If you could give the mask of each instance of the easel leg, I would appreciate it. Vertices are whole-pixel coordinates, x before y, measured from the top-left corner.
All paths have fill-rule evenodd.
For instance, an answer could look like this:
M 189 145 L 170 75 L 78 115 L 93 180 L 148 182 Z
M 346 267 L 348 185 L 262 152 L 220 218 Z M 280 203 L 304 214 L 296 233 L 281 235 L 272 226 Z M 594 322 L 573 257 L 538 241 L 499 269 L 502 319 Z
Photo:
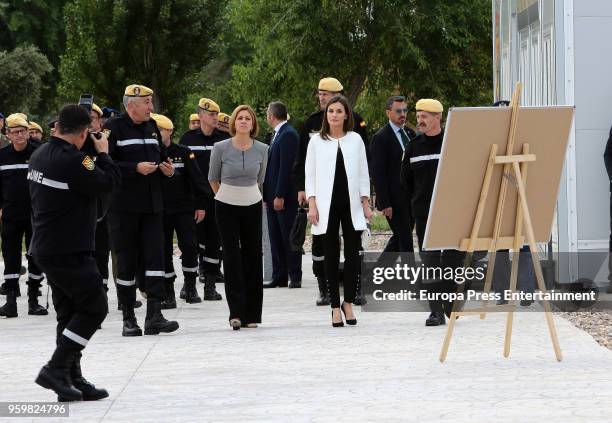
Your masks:
M 450 344 L 450 343 L 454 329 L 455 323 L 457 318 L 457 314 L 454 310 L 451 314 L 450 318 L 443 344 L 440 354 L 439 359 L 440 362 L 444 362 L 446 358 Z
M 511 339 L 512 335 L 513 319 L 514 312 L 510 310 L 507 314 L 506 330 L 505 334 L 504 351 L 504 357 L 508 357 L 510 353 Z M 517 285 L 518 274 L 519 254 L 515 251 L 513 251 L 512 263 L 510 280 L 510 284 L 509 288 L 510 292 L 515 292 Z
M 487 267 L 487 272 L 485 282 L 483 289 L 483 293 L 488 294 L 491 290 L 493 275 L 496 259 L 496 251 L 489 251 L 489 259 Z M 480 315 L 480 320 L 484 320 L 486 315 L 483 311 Z M 483 308 L 488 305 L 488 301 L 483 300 L 482 304 Z
M 537 246 L 535 241 L 535 237 L 529 212 L 525 188 L 522 180 L 519 165 L 515 162 L 513 166 L 516 177 L 520 201 L 523 212 L 527 237 L 530 247 L 533 264 L 539 289 L 542 293 L 546 293 L 546 288 L 543 275 L 542 270 L 537 252 Z M 560 347 L 549 302 L 543 301 L 547 323 L 555 355 L 558 361 L 562 361 L 562 355 Z

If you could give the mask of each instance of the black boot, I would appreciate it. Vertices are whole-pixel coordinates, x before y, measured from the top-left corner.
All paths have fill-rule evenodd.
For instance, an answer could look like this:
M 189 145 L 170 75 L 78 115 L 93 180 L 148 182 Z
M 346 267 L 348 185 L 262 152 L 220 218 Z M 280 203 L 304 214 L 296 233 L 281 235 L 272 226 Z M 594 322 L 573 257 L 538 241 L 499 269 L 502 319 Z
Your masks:
M 82 392 L 82 399 L 85 401 L 94 401 L 109 397 L 108 392 L 104 389 L 96 388 L 95 385 L 85 379 L 82 374 L 80 363 L 81 353 L 79 352 L 76 356 L 69 373 L 72 381 L 75 388 Z M 58 394 L 58 402 L 65 402 L 69 400 Z
M 48 315 L 48 310 L 44 307 L 38 304 L 38 295 L 39 287 L 36 285 L 28 285 L 28 315 Z
M 134 303 L 133 307 L 134 309 L 139 308 L 142 306 L 142 302 L 140 300 L 136 300 Z M 119 301 L 117 307 L 118 311 L 122 311 L 122 305 Z
M 171 309 L 176 309 L 177 307 L 175 294 L 174 287 L 174 279 L 170 280 L 166 280 L 165 282 L 165 298 L 163 302 L 162 300 L 161 307 L 162 310 Z
M 203 283 L 205 280 L 206 269 L 205 268 L 204 256 L 201 252 L 198 255 L 198 277 L 199 281 Z
M 126 306 L 122 306 L 123 321 L 123 325 L 122 336 L 142 336 L 142 330 L 139 326 L 136 319 L 133 308 Z
M 180 291 L 179 298 L 184 300 L 185 298 L 185 283 L 184 283 Z
M 48 364 L 41 369 L 35 381 L 39 385 L 47 389 L 51 389 L 60 397 L 67 401 L 81 401 L 83 398 L 82 392 L 74 386 L 70 378 L 69 370 L 72 366 L 73 362 L 78 351 L 65 348 L 58 346 L 51 359 Z
M 195 275 L 185 278 L 185 301 L 190 304 L 201 303 L 202 299 L 198 295 L 196 285 Z
M 428 326 L 434 326 L 445 325 L 445 316 L 444 312 L 431 312 L 429 317 L 426 320 L 425 325 Z
M 8 292 L 4 286 L 2 286 L 4 285 L 0 286 L 0 295 L 7 295 L 7 291 Z M 20 297 L 21 295 L 20 288 L 18 284 L 16 292 L 16 297 Z
M 16 290 L 12 290 L 7 292 L 6 297 L 6 304 L 0 308 L 0 315 L 9 318 L 18 317 L 16 298 Z
M 215 301 L 222 300 L 222 295 L 216 291 L 216 274 L 207 274 L 205 279 L 204 290 L 204 301 Z
M 161 302 L 156 299 L 149 299 L 147 302 L 147 311 L 145 323 L 145 335 L 156 335 L 161 332 L 168 333 L 176 331 L 179 327 L 178 321 L 169 321 L 165 319 L 161 312 Z
M 319 297 L 316 301 L 316 305 L 319 306 L 326 306 L 330 305 L 330 302 L 329 291 L 326 279 L 318 276 L 317 280 L 319 289 Z

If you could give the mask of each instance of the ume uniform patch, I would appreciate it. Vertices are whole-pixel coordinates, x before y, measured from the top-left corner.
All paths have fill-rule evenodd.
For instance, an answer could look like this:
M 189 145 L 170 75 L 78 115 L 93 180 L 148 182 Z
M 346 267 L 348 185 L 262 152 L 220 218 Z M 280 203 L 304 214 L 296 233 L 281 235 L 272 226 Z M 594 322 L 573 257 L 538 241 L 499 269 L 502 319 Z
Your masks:
M 95 163 L 94 162 L 89 156 L 85 156 L 85 157 L 82 162 L 83 165 L 87 170 L 92 171 L 93 171 L 95 167 Z

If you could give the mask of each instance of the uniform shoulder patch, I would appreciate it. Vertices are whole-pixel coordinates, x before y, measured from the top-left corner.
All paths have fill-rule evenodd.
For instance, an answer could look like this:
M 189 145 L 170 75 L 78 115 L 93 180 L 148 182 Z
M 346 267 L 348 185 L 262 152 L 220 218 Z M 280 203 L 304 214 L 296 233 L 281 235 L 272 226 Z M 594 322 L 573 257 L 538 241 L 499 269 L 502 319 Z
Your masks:
M 82 162 L 82 164 L 87 170 L 92 171 L 93 171 L 95 167 L 95 163 L 94 162 L 89 156 L 85 156 L 85 157 Z
M 189 159 L 193 159 L 195 158 L 195 154 L 193 152 L 189 154 Z

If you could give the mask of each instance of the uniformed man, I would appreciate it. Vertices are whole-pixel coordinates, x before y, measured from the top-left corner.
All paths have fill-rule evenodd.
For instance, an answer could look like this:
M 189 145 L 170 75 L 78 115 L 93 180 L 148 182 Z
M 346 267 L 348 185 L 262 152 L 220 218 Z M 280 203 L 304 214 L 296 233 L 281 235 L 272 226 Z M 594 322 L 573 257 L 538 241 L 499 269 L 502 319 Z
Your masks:
M 28 140 L 28 122 L 18 115 L 10 115 L 7 119 L 7 135 L 12 143 L 0 150 L 0 213 L 2 224 L 2 253 L 5 265 L 4 272 L 4 291 L 7 297 L 7 302 L 0 310 L 0 316 L 11 317 L 18 317 L 16 300 L 19 282 L 24 235 L 26 248 L 29 246 L 32 235 L 31 216 L 31 202 L 28 189 L 27 174 L 28 165 L 31 156 L 39 144 Z M 27 255 L 28 267 L 28 315 L 48 315 L 48 310 L 38 304 L 38 292 L 44 277 L 43 273 L 36 265 L 29 255 Z
M 117 258 L 117 287 L 123 314 L 123 336 L 142 336 L 142 331 L 137 322 L 134 312 L 136 297 L 136 272 L 140 264 L 144 273 L 147 308 L 145 323 L 145 334 L 154 335 L 164 332 L 172 332 L 178 329 L 178 322 L 166 320 L 161 312 L 161 302 L 164 298 L 163 217 L 162 178 L 171 178 L 175 171 L 168 157 L 155 121 L 149 118 L 153 108 L 153 90 L 139 84 L 126 86 L 123 99 L 126 114 L 107 121 L 104 130 L 108 132 L 110 154 L 121 170 L 122 180 L 120 188 L 114 192 L 108 217 L 110 226 L 112 246 Z
M 164 231 L 165 275 L 166 299 L 162 308 L 176 308 L 176 303 L 174 287 L 175 274 L 173 264 L 173 237 L 175 230 L 181 255 L 183 273 L 185 284 L 185 299 L 187 303 L 200 303 L 201 299 L 198 295 L 196 288 L 196 281 L 198 270 L 196 227 L 204 218 L 205 214 L 204 208 L 209 186 L 207 178 L 201 172 L 194 153 L 185 146 L 174 144 L 171 139 L 174 128 L 172 121 L 164 115 L 153 114 L 161 134 L 163 142 L 174 165 L 175 173 L 172 178 L 165 178 L 162 183 L 164 204 Z
M 343 86 L 336 78 L 328 77 L 320 80 L 318 87 L 318 98 L 320 110 L 310 115 L 302 126 L 300 133 L 300 143 L 297 160 L 294 170 L 294 176 L 298 189 L 298 204 L 307 204 L 305 190 L 305 163 L 307 148 L 310 138 L 321 129 L 325 107 L 330 99 L 334 96 L 343 92 Z M 329 294 L 324 269 L 323 235 L 313 236 L 312 247 L 313 272 L 318 281 L 319 291 L 319 297 L 316 302 L 317 305 L 322 306 L 330 304 Z M 369 152 L 366 130 L 366 124 L 361 116 L 353 111 L 353 116 L 355 124 L 354 129 L 362 138 L 366 146 L 366 151 Z M 356 296 L 354 304 L 361 305 L 363 301 L 358 289 L 358 295 Z
M 190 115 L 189 122 L 189 130 L 193 130 L 200 127 L 200 122 L 199 117 L 197 113 L 194 113 Z
M 28 128 L 29 138 L 42 143 L 43 141 L 43 131 L 41 127 L 35 122 L 30 120 Z
M 443 106 L 437 99 L 421 99 L 416 104 L 416 114 L 418 134 L 406 147 L 402 164 L 401 175 L 401 181 L 411 202 L 412 215 L 414 219 L 421 259 L 427 267 L 461 267 L 463 262 L 463 253 L 456 250 L 435 251 L 431 250 L 426 251 L 422 250 L 430 203 L 432 198 L 444 134 L 441 125 Z M 429 300 L 431 314 L 426 320 L 426 326 L 436 326 L 445 324 L 445 313 L 448 317 L 452 311 L 452 302 L 445 301 Z M 455 281 L 443 281 L 425 283 L 424 288 L 431 292 L 450 292 L 456 288 Z
M 200 261 L 199 265 L 200 277 L 204 279 L 204 300 L 221 300 L 222 296 L 216 290 L 215 284 L 217 276 L 220 271 L 220 243 L 215 219 L 214 194 L 208 185 L 205 209 L 205 215 L 203 221 L 196 225 Z M 208 175 L 210 157 L 214 144 L 230 137 L 217 129 L 220 108 L 212 99 L 200 98 L 198 105 L 198 113 L 200 120 L 200 127 L 186 132 L 181 138 L 179 143 L 189 148 L 194 154 L 203 175 Z
M 108 286 L 109 272 L 108 267 L 110 255 L 110 247 L 108 219 L 107 220 L 106 210 L 99 210 L 95 238 L 95 256 L 99 271 L 102 276 L 105 289 L 108 292 Z M 100 133 L 102 129 L 102 121 L 103 111 L 98 105 L 94 103 L 89 112 L 91 123 L 89 129 L 90 133 Z M 86 153 L 90 153 L 92 158 L 95 159 L 96 151 L 91 152 L 87 151 Z M 99 199 L 98 207 L 104 207 L 108 205 L 102 204 Z
M 32 220 L 33 232 L 30 253 L 46 274 L 53 293 L 53 301 L 57 314 L 56 348 L 49 362 L 41 370 L 36 379 L 36 383 L 57 393 L 59 401 L 96 400 L 109 396 L 106 390 L 97 388 L 83 377 L 80 364 L 81 353 L 106 316 L 108 307 L 101 276 L 93 256 L 97 209 L 97 195 L 114 190 L 120 184 L 120 171 L 108 155 L 108 142 L 105 136 L 93 141 L 98 155 L 96 162 L 80 150 L 89 135 L 88 128 L 90 120 L 87 110 L 77 105 L 68 105 L 61 109 L 56 135 L 32 154 L 28 170 L 29 190 L 32 200 Z

